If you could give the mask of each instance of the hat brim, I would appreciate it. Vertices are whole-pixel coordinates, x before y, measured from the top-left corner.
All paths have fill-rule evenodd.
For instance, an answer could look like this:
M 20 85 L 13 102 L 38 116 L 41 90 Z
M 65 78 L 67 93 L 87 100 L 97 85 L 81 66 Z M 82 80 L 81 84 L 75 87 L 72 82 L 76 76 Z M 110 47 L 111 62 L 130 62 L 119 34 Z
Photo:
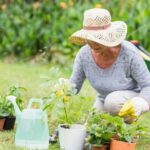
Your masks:
M 94 41 L 95 42 L 101 44 L 105 46 L 111 47 L 115 46 L 119 44 L 126 38 L 127 30 L 127 24 L 122 21 L 116 21 L 111 23 L 111 24 L 112 25 L 105 29 L 95 30 L 90 30 L 82 29 L 72 34 L 70 38 L 69 39 L 71 42 L 77 44 L 82 45 L 86 44 L 86 40 Z

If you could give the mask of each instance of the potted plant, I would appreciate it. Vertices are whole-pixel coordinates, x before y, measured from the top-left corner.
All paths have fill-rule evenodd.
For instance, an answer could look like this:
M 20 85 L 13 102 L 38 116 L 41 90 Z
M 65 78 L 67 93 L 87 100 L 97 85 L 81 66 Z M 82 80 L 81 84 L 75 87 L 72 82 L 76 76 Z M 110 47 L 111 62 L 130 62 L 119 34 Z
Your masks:
M 16 119 L 12 105 L 9 101 L 6 105 L 6 110 L 4 111 L 8 112 L 8 114 L 5 118 L 4 130 L 10 130 L 14 128 L 15 121 Z
M 23 101 L 21 97 L 21 92 L 27 90 L 23 87 L 17 86 L 11 86 L 8 91 L 6 95 L 5 94 L 4 98 L 6 102 L 5 108 L 5 112 L 8 114 L 5 118 L 4 130 L 12 130 L 14 127 L 15 122 L 16 118 L 14 110 L 14 108 L 11 102 L 6 100 L 6 98 L 8 95 L 12 95 L 16 97 L 16 102 L 20 109 L 22 109 Z
M 118 150 L 122 149 L 127 150 L 134 150 L 136 145 L 137 140 L 141 137 L 146 137 L 147 128 L 139 123 L 138 121 L 131 124 L 126 124 L 122 118 L 118 117 L 116 117 L 116 119 L 114 123 L 114 126 L 116 131 L 115 131 L 116 133 L 114 137 L 111 142 L 110 146 L 110 150 Z
M 72 100 L 72 96 L 76 93 L 75 85 L 71 84 L 69 80 L 62 78 L 60 78 L 57 83 L 53 86 L 51 94 L 51 99 L 53 100 L 49 102 L 51 103 L 46 104 L 44 109 L 48 108 L 51 104 L 53 105 L 52 110 L 52 114 L 57 115 L 58 115 L 60 119 L 60 123 L 61 123 L 58 128 L 59 136 L 59 140 L 61 149 L 70 150 L 83 150 L 84 142 L 86 134 L 86 131 L 84 126 L 79 124 L 73 124 L 72 117 L 74 116 L 70 116 L 69 113 L 68 108 L 69 110 L 69 104 L 70 104 Z
M 4 126 L 5 121 L 5 117 L 9 114 L 6 113 L 6 104 L 5 97 L 1 96 L 0 97 L 0 131 L 2 131 Z
M 114 135 L 115 134 L 115 130 L 113 125 L 114 117 L 112 116 L 107 113 L 94 113 L 93 111 L 89 117 L 87 122 L 86 127 L 88 135 L 86 141 L 91 145 L 92 149 L 93 150 L 105 150 L 109 149 L 109 144 L 111 140 L 111 139 Z

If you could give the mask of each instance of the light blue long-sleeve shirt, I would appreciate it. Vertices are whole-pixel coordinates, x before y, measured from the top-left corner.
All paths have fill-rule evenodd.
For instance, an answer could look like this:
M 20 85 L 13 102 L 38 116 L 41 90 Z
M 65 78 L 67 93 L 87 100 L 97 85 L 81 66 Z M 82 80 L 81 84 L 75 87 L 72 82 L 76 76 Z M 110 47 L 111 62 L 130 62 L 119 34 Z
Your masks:
M 83 46 L 79 51 L 76 56 L 75 60 L 72 74 L 70 80 L 75 84 L 78 91 L 79 92 L 86 77 L 88 81 L 89 81 L 91 85 L 97 92 L 102 101 L 103 100 L 104 100 L 106 96 L 110 93 L 114 91 L 123 90 L 132 90 L 136 92 L 139 92 L 139 96 L 150 102 L 150 74 L 144 61 L 138 49 L 131 43 L 127 41 L 123 41 L 121 44 L 121 49 L 119 54 L 117 58 L 113 64 L 108 68 L 104 69 L 101 68 L 96 64 L 91 52 L 91 48 L 87 45 Z

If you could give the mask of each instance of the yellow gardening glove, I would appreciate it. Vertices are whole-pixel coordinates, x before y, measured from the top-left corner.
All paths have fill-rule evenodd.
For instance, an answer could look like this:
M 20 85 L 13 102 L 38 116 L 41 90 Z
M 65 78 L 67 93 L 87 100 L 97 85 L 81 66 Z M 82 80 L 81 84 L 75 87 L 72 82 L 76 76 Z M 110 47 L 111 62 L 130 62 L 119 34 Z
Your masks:
M 129 100 L 126 102 L 125 103 L 122 107 L 119 113 L 117 114 L 121 117 L 130 116 L 132 118 L 136 118 L 137 117 L 136 114 L 134 106 L 134 102 L 131 100 Z
M 126 102 L 125 103 L 122 107 L 119 113 L 117 114 L 120 116 L 125 118 L 129 118 L 128 117 L 134 120 L 135 119 L 143 113 L 149 110 L 149 105 L 148 103 L 144 98 L 140 97 L 135 97 L 131 99 Z

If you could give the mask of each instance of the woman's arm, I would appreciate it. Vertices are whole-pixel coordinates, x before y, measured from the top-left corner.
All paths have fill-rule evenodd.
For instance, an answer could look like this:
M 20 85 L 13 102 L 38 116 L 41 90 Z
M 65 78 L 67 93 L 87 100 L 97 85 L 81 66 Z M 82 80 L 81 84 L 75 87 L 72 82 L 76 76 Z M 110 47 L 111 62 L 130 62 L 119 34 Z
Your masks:
M 135 52 L 134 56 L 131 61 L 131 73 L 132 77 L 136 80 L 138 84 L 141 88 L 141 93 L 140 91 L 139 97 L 140 97 L 144 98 L 150 105 L 150 72 L 149 72 L 147 67 L 145 63 L 138 50 L 136 51 L 138 52 Z
M 82 54 L 83 55 L 81 51 L 83 50 L 81 49 L 76 56 L 74 63 L 73 70 L 72 74 L 70 78 L 70 81 L 76 85 L 77 93 L 79 92 L 85 79 L 85 75 L 82 64 L 82 56 L 83 58 Z

